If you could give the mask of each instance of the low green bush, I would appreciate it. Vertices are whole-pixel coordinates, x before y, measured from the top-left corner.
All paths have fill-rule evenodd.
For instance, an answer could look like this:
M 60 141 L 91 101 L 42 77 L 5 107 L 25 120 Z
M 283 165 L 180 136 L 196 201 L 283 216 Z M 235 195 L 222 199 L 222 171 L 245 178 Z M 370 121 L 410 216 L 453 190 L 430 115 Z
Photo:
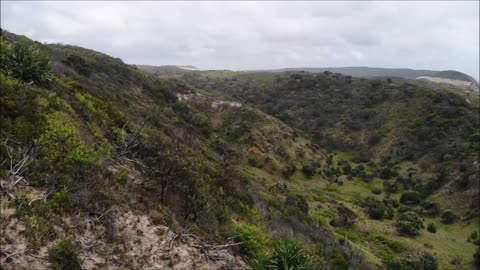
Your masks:
M 54 246 L 49 250 L 49 258 L 52 265 L 52 269 L 57 270 L 82 270 L 80 259 L 78 257 L 78 251 L 77 247 L 73 241 L 72 237 L 64 237 Z
M 437 229 L 435 223 L 429 223 L 427 227 L 427 230 L 432 233 L 436 233 L 437 231 Z
M 255 257 L 261 257 L 265 256 L 266 249 L 270 244 L 270 239 L 266 233 L 265 233 L 259 228 L 253 225 L 249 225 L 244 223 L 237 226 L 236 231 L 240 240 L 243 244 L 242 246 L 245 253 L 250 256 Z

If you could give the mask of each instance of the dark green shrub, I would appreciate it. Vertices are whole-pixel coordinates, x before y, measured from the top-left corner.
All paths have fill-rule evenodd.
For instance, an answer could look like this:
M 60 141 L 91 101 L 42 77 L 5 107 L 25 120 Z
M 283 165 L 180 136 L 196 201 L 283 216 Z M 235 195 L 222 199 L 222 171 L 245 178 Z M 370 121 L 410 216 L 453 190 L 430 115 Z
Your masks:
M 61 239 L 58 243 L 49 250 L 49 258 L 52 265 L 52 269 L 57 270 L 80 270 L 82 269 L 80 261 L 78 257 L 78 251 L 76 246 L 71 237 L 66 237 Z
M 302 171 L 304 175 L 308 178 L 311 178 L 316 172 L 314 167 L 310 165 L 305 165 L 302 167 Z
M 411 207 L 402 205 L 400 206 L 399 206 L 397 210 L 399 214 L 400 213 L 403 213 L 408 211 L 415 212 L 415 209 Z
M 392 172 L 390 168 L 388 167 L 386 167 L 382 169 L 379 174 L 379 177 L 385 180 L 387 180 L 391 178 L 392 176 Z
M 457 217 L 452 211 L 448 210 L 444 211 L 441 217 L 441 222 L 444 224 L 453 224 L 457 218 Z
M 436 202 L 422 202 L 421 205 L 423 209 L 422 212 L 423 215 L 432 216 L 438 216 L 440 213 L 440 204 Z
M 393 218 L 394 212 L 392 207 L 388 204 L 384 202 L 384 203 L 381 202 L 374 198 L 370 196 L 366 198 L 365 199 L 361 204 L 362 207 L 366 208 L 368 214 L 370 218 L 380 220 L 384 218 L 388 218 L 389 219 Z
M 436 233 L 437 231 L 437 229 L 435 223 L 429 223 L 427 227 L 427 230 L 432 233 Z
M 400 200 L 401 203 L 409 205 L 418 205 L 420 202 L 421 198 L 419 193 L 415 191 L 407 191 L 401 195 Z
M 372 193 L 378 195 L 382 193 L 382 190 L 379 188 L 373 188 L 371 191 Z
M 424 226 L 422 221 L 419 215 L 414 212 L 409 212 L 411 211 L 400 214 L 396 223 L 397 230 L 401 235 L 410 236 L 415 236 L 419 234 L 419 230 L 423 228 Z
M 248 158 L 248 164 L 253 167 L 258 168 L 263 168 L 265 165 L 263 161 L 257 156 L 252 154 Z
M 394 199 L 390 199 L 387 198 L 383 199 L 383 203 L 388 206 L 392 208 L 398 208 L 400 206 L 398 201 Z
M 398 184 L 394 181 L 392 180 L 388 180 L 383 183 L 384 189 L 386 193 L 393 193 L 397 192 L 398 188 Z
M 290 162 L 290 163 L 287 164 L 283 171 L 284 177 L 285 175 L 288 179 L 290 177 L 295 173 L 296 169 L 297 169 L 295 164 Z

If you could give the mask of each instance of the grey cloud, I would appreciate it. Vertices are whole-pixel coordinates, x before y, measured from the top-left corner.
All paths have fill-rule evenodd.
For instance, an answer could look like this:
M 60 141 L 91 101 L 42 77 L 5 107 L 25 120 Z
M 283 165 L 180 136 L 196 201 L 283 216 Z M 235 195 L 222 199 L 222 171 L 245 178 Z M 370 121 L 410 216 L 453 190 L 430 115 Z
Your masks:
M 358 65 L 388 67 L 404 67 L 438 69 L 456 69 L 470 74 L 478 78 L 479 66 L 479 2 L 239 2 L 47 2 L 7 2 L 1 1 L 1 20 L 2 28 L 45 42 L 63 42 L 98 50 L 123 59 L 126 63 L 145 64 L 191 64 L 204 68 L 253 69 L 301 66 L 339 66 Z

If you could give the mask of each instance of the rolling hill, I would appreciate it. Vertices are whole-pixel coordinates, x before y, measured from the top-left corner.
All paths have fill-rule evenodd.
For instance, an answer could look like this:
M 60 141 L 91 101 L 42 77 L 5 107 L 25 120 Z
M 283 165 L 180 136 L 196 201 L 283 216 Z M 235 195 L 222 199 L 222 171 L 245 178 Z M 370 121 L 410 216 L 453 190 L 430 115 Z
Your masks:
M 262 72 L 202 71 L 170 67 L 133 66 L 99 52 L 71 45 L 42 44 L 3 30 L 1 46 L 0 147 L 1 234 L 0 238 L 2 267 L 6 269 L 30 268 L 41 269 L 145 268 L 168 269 L 280 269 L 279 264 L 287 263 L 295 269 L 468 269 L 472 267 L 478 246 L 478 203 L 479 97 L 454 87 L 441 88 L 423 87 L 420 83 L 374 78 L 360 78 L 329 72 Z

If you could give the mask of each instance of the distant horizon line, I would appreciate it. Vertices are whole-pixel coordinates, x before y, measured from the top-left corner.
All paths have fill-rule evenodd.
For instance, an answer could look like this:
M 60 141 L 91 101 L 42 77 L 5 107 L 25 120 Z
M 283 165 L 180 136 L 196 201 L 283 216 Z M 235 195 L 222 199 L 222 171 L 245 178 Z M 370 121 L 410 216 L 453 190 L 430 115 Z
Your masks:
M 453 71 L 462 73 L 471 77 L 479 82 L 480 73 L 476 76 L 465 72 L 453 69 L 446 69 L 442 70 L 436 69 L 420 69 L 405 67 L 390 67 L 368 66 L 324 66 L 326 67 L 318 66 L 301 66 L 293 67 L 271 68 L 249 69 L 240 69 L 218 68 L 201 68 L 197 66 L 189 64 L 183 64 L 181 65 L 173 64 L 157 65 L 147 64 L 128 64 L 131 65 L 140 66 L 163 67 L 192 67 L 201 71 L 271 71 L 293 69 L 331 69 L 354 68 L 382 69 L 391 70 L 404 70 L 419 71 L 434 72 Z

